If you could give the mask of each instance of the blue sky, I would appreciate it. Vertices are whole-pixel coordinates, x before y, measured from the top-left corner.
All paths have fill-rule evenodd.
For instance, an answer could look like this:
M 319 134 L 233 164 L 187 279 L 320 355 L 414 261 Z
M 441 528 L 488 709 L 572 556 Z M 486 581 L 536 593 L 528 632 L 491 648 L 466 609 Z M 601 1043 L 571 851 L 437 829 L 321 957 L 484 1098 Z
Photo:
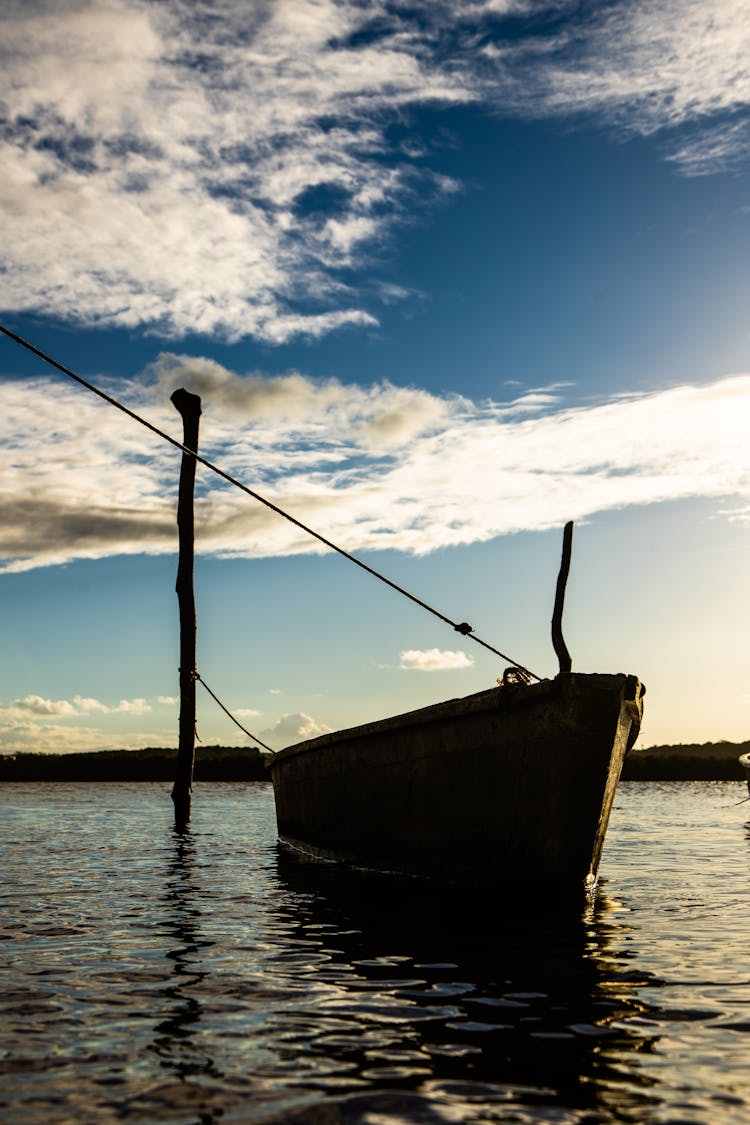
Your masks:
M 634 671 L 648 684 L 643 743 L 750 738 L 750 441 L 750 253 L 750 11 L 735 0 L 574 4 L 497 0 L 367 3 L 291 0 L 210 3 L 30 0 L 3 5 L 0 55 L 2 322 L 176 436 L 181 430 L 168 396 L 180 384 L 203 396 L 202 451 L 212 460 L 541 675 L 555 674 L 549 627 L 564 522 L 577 521 L 564 628 L 576 670 Z M 175 744 L 177 711 L 176 490 L 180 454 L 5 339 L 0 341 L 2 695 L 0 699 L 0 751 Z M 280 519 L 200 470 L 197 505 L 199 672 L 247 727 L 274 745 L 492 685 L 505 665 L 337 557 L 321 553 Z M 243 737 L 204 694 L 197 724 L 203 742 L 243 743 Z

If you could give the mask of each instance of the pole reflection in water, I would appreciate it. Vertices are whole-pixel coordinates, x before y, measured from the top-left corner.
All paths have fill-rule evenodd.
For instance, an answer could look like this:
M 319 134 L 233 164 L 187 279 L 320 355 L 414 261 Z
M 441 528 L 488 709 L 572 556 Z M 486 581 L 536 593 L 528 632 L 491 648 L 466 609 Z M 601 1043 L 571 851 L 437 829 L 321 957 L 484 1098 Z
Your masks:
M 204 1008 L 200 988 L 210 976 L 210 952 L 213 942 L 204 938 L 201 931 L 202 911 L 199 904 L 203 896 L 196 874 L 195 842 L 189 827 L 173 830 L 173 851 L 169 860 L 163 898 L 162 936 L 165 940 L 164 956 L 171 968 L 161 992 L 165 1003 L 160 1005 L 164 1013 L 154 1029 L 154 1036 L 147 1049 L 155 1055 L 171 1080 L 149 1093 L 175 1112 L 197 1113 L 201 1125 L 214 1121 L 223 1114 L 223 1075 L 207 1047 L 212 1038 L 200 1035 Z
M 175 854 L 169 866 L 165 896 L 165 933 L 173 938 L 175 946 L 165 951 L 165 957 L 172 962 L 173 981 L 164 989 L 171 1011 L 156 1027 L 157 1036 L 150 1048 L 160 1057 L 164 1065 L 181 1076 L 218 1073 L 211 1059 L 196 1050 L 192 1030 L 200 1022 L 202 1007 L 194 988 L 206 978 L 207 972 L 202 966 L 200 951 L 209 948 L 212 943 L 201 939 L 200 932 L 201 911 L 198 907 L 194 875 L 194 844 L 189 828 L 174 831 Z

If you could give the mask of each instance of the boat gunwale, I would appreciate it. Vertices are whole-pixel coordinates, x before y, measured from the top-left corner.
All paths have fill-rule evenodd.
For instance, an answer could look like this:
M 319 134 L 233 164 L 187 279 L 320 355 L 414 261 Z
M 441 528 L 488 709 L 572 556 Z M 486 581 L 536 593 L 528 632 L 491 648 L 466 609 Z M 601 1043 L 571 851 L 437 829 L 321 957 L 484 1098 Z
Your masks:
M 603 681 L 622 681 L 623 700 L 628 682 L 640 685 L 640 698 L 645 690 L 638 677 L 623 673 L 585 673 L 563 672 L 554 677 L 531 684 L 498 685 L 480 692 L 435 703 L 407 712 L 348 728 L 332 731 L 286 747 L 276 753 L 270 763 L 271 772 L 277 763 L 324 748 L 375 737 L 389 731 L 417 726 L 426 726 L 444 721 L 448 716 L 475 715 L 486 711 L 511 709 L 533 705 L 561 693 L 565 687 L 577 680 L 605 686 Z

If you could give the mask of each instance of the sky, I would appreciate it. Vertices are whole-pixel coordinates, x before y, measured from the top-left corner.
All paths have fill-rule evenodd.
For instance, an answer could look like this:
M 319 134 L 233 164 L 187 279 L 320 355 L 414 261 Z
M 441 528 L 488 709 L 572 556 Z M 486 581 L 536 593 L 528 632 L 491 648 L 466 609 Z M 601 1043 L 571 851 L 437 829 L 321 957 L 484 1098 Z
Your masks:
M 538 0 L 5 0 L 0 12 L 0 322 L 180 441 L 182 425 L 169 397 L 180 386 L 202 396 L 201 451 L 208 460 L 542 677 L 557 672 L 550 627 L 564 523 L 576 522 L 563 628 L 575 671 L 632 672 L 647 684 L 642 745 L 750 739 L 750 9 L 744 0 Z M 0 616 L 0 753 L 176 745 L 178 704 L 177 527 L 178 450 L 3 336 L 0 340 Z M 491 687 L 507 664 L 200 466 L 196 486 L 198 673 L 242 725 L 273 746 Z M 198 736 L 204 744 L 252 745 L 206 693 L 199 691 Z

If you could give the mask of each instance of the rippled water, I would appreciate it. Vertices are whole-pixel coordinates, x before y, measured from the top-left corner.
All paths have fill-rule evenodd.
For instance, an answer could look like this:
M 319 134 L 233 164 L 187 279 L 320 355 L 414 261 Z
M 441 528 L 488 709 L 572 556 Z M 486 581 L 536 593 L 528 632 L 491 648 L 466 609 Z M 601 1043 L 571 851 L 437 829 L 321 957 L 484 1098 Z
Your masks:
M 565 913 L 544 905 L 445 900 L 418 884 L 348 880 L 335 873 L 291 867 L 277 854 L 272 794 L 269 785 L 199 785 L 189 834 L 174 835 L 167 786 L 7 784 L 0 788 L 2 835 L 0 1106 L 5 1120 L 15 1123 L 185 1123 L 289 1121 L 309 1125 L 470 1122 L 617 1122 L 738 1124 L 750 1121 L 749 806 L 741 783 L 625 784 L 619 790 L 605 851 L 602 885 L 594 905 Z

